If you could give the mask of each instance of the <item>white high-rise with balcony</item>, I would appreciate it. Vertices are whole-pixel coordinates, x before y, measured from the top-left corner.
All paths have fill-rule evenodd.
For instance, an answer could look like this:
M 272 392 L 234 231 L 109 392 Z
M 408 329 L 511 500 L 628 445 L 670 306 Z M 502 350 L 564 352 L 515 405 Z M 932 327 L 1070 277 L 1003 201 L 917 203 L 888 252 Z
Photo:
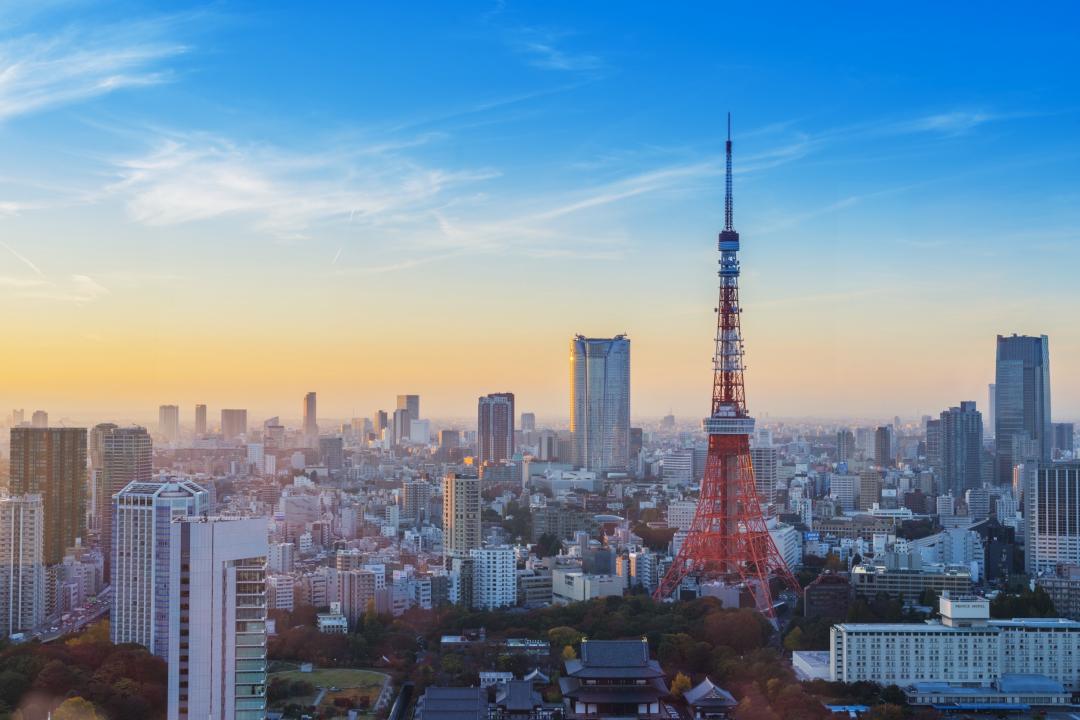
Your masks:
M 265 717 L 267 654 L 265 567 L 268 549 L 266 520 L 261 518 L 204 517 L 174 519 L 171 525 L 169 565 L 170 575 L 168 682 L 168 720 L 260 720 Z
M 12 634 L 34 629 L 43 622 L 45 615 L 45 568 L 43 560 L 44 514 L 42 500 L 38 494 L 9 497 L 0 497 L 0 637 L 5 638 Z

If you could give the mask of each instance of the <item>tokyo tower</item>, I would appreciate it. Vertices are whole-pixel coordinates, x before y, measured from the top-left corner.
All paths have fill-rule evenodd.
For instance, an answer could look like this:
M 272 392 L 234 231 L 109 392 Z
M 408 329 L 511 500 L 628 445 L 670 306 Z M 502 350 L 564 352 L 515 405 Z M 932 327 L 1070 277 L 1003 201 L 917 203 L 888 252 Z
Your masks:
M 705 472 L 695 517 L 675 559 L 655 593 L 657 599 L 669 598 L 689 575 L 703 581 L 717 580 L 731 586 L 744 585 L 752 595 L 757 609 L 770 620 L 776 620 L 769 580 L 776 578 L 798 593 L 800 588 L 769 533 L 756 488 L 749 443 L 755 422 L 746 409 L 744 383 L 744 348 L 741 335 L 738 284 L 740 238 L 733 226 L 731 117 L 729 113 L 726 158 L 725 224 L 718 241 L 720 287 L 714 361 L 714 375 L 710 416 L 703 421 L 703 429 L 708 437 L 708 450 Z

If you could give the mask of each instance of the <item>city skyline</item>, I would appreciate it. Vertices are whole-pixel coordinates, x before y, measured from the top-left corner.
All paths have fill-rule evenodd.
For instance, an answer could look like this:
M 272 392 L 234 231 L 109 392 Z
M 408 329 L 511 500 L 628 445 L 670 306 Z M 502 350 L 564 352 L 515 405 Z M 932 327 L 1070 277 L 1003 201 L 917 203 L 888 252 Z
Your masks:
M 254 418 L 282 413 L 315 387 L 327 418 L 367 414 L 404 388 L 424 396 L 428 416 L 467 416 L 477 395 L 505 388 L 543 417 L 565 414 L 565 341 L 577 332 L 605 338 L 625 331 L 635 343 L 632 407 L 640 417 L 704 417 L 709 374 L 713 242 L 722 220 L 722 114 L 732 109 L 741 152 L 739 215 L 744 235 L 748 404 L 757 417 L 933 415 L 966 399 L 984 404 L 996 334 L 1049 335 L 1055 368 L 1080 352 L 1073 311 L 1080 297 L 1068 271 L 1080 253 L 1074 239 L 1075 79 L 1061 60 L 1074 8 L 1060 9 L 1060 26 L 991 9 L 959 36 L 950 31 L 961 11 L 937 9 L 943 22 L 926 28 L 909 9 L 849 14 L 814 32 L 835 58 L 797 51 L 811 9 L 794 7 L 780 19 L 747 10 L 625 8 L 623 13 L 482 3 L 466 6 L 425 5 L 429 18 L 389 45 L 375 29 L 404 20 L 394 8 L 339 9 L 335 24 L 283 6 L 78 8 L 51 5 L 7 13 L 5 46 L 21 57 L 0 95 L 0 144 L 10 162 L 0 184 L 0 304 L 21 347 L 1 360 L 0 407 L 50 407 L 55 417 L 147 419 L 161 403 L 248 408 Z M 1054 377 L 1055 420 L 1080 418 L 1080 377 L 1061 371 Z M 986 41 L 1006 26 L 1026 53 L 997 55 Z M 714 58 L 713 30 L 734 26 L 723 60 Z M 916 28 L 928 52 L 914 59 L 901 30 Z M 866 43 L 880 20 L 899 32 Z M 484 283 L 460 282 L 482 269 Z

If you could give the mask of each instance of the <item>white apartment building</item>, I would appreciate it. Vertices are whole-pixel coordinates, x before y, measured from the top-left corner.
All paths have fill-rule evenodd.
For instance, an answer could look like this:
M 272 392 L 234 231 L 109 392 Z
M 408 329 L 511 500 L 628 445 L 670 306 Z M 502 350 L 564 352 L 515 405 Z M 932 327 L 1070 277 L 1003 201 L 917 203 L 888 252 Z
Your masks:
M 989 620 L 989 602 L 983 598 L 942 596 L 940 606 L 941 620 L 918 624 L 877 623 L 869 624 L 844 623 L 832 626 L 830 642 L 830 680 L 847 682 L 866 681 L 903 687 L 932 682 L 968 687 L 991 687 L 1000 683 L 1004 675 L 1041 675 L 1061 683 L 1069 691 L 1080 689 L 1080 622 L 1061 619 L 1033 619 Z
M 588 574 L 578 569 L 555 568 L 552 572 L 552 597 L 553 603 L 563 605 L 575 602 L 581 602 L 601 597 L 614 596 L 621 596 L 627 587 L 624 578 L 617 575 L 598 575 Z
M 295 579 L 290 575 L 269 575 L 267 579 L 267 603 L 269 609 L 292 611 L 295 606 Z
M 507 547 L 473 549 L 470 554 L 473 561 L 473 608 L 478 609 L 491 609 L 516 605 L 517 595 L 516 562 L 513 548 Z
M 34 629 L 44 621 L 46 604 L 45 599 L 46 582 L 43 557 L 44 539 L 44 517 L 41 495 L 23 495 L 0 498 L 0 637 L 6 638 L 13 634 Z
M 679 530 L 689 530 L 696 512 L 697 506 L 697 502 L 692 500 L 674 500 L 669 503 L 667 511 L 667 523 L 669 528 L 675 528 Z
M 169 562 L 170 578 L 168 678 L 168 720 L 262 720 L 266 710 L 266 588 L 267 522 L 263 518 L 202 517 L 174 519 L 171 525 Z
M 294 544 L 290 543 L 273 543 L 269 545 L 268 564 L 268 572 L 276 574 L 287 574 L 293 571 L 295 564 L 296 549 Z
M 168 656 L 170 579 L 171 522 L 174 517 L 198 516 L 207 513 L 210 498 L 206 490 L 186 478 L 164 481 L 132 481 L 112 498 L 112 575 L 113 600 L 110 610 L 110 636 L 113 643 L 138 643 L 163 659 Z

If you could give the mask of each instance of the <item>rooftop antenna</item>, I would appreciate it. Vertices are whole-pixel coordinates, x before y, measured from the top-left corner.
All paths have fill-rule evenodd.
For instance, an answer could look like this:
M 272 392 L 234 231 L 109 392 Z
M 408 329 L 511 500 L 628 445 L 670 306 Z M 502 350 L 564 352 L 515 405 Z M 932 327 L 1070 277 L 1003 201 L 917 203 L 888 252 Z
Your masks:
M 726 165 L 726 183 L 725 206 L 725 218 L 724 231 L 733 231 L 733 192 L 732 169 L 732 119 L 730 111 L 727 115 Z

